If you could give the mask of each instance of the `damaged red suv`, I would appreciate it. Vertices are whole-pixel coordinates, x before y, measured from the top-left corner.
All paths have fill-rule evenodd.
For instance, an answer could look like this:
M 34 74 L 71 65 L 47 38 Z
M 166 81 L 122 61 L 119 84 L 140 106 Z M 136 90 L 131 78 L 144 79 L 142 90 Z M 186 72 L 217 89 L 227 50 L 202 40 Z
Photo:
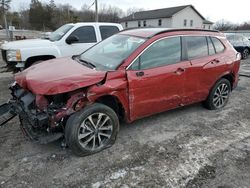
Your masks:
M 237 85 L 240 62 L 240 57 L 226 39 L 224 35 L 216 31 L 185 29 L 173 29 L 147 28 L 123 31 L 101 42 L 78 56 L 51 60 L 35 65 L 24 71 L 15 75 L 16 82 L 12 84 L 10 88 L 12 96 L 11 100 L 0 107 L 1 124 L 5 123 L 16 115 L 19 116 L 22 131 L 32 140 L 42 143 L 47 143 L 62 138 L 75 154 L 82 156 L 92 154 L 111 146 L 115 142 L 119 129 L 119 121 L 123 119 L 127 122 L 131 122 L 135 120 L 171 109 L 202 101 L 207 108 L 212 110 L 224 107 L 228 101 L 230 93 Z

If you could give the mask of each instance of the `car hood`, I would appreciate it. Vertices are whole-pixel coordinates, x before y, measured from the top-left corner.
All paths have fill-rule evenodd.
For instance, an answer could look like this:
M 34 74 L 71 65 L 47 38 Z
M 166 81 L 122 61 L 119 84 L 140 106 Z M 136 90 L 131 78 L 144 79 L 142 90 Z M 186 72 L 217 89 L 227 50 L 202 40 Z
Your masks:
M 62 58 L 46 61 L 36 65 L 34 65 L 27 69 L 22 72 L 15 74 L 15 79 L 18 84 L 25 89 L 30 90 L 33 94 L 48 95 L 53 95 L 67 92 L 92 85 L 100 82 L 105 78 L 106 72 L 104 71 L 97 71 L 80 64 L 74 60 L 70 57 L 66 58 Z
M 51 40 L 41 39 L 26 39 L 28 40 L 23 40 L 8 42 L 2 44 L 1 48 L 7 50 L 15 50 L 24 48 L 28 48 L 45 47 L 43 46 L 47 47 L 54 44 L 52 43 L 54 42 L 49 41 Z

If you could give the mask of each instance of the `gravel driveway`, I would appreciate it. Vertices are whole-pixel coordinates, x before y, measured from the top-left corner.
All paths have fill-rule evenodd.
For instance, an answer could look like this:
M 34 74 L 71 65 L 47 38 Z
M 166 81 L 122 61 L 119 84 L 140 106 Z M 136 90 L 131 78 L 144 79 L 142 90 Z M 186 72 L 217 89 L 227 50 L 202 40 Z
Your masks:
M 230 188 L 249 187 L 250 181 L 250 77 L 241 76 L 238 88 L 231 95 L 229 103 L 223 110 L 215 111 L 209 111 L 203 108 L 201 104 L 197 104 L 163 113 L 137 121 L 132 124 L 122 124 L 117 141 L 113 147 L 94 155 L 81 158 L 74 156 L 70 150 L 60 148 L 60 142 L 44 145 L 39 145 L 26 140 L 19 129 L 18 118 L 14 119 L 5 126 L 0 128 L 0 187 L 69 187 L 121 187 L 125 188 L 132 187 L 211 187 Z M 8 85 L 12 79 L 12 73 L 0 73 L 0 102 L 5 102 L 8 98 Z

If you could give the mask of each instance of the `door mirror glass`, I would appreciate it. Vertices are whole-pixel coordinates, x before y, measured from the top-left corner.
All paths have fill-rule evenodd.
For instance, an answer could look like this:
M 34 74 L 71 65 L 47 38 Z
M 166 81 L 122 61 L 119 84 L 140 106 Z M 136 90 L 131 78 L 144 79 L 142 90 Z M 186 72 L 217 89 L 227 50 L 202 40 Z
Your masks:
M 79 41 L 79 38 L 74 35 L 69 36 L 66 40 L 66 43 L 69 44 L 75 43 Z

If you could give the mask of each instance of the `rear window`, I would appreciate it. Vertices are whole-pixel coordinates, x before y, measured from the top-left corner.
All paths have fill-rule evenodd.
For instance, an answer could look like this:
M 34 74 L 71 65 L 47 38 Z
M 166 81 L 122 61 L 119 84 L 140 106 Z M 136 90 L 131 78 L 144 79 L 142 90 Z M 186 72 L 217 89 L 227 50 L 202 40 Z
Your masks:
M 185 38 L 187 45 L 188 58 L 191 59 L 207 56 L 208 54 L 208 49 L 206 37 L 200 36 L 187 36 L 189 37 L 185 37 Z
M 99 29 L 100 27 L 100 31 L 102 39 L 103 40 L 113 35 L 114 34 L 118 33 L 119 32 L 119 28 L 115 26 L 100 26 Z
M 222 43 L 218 38 L 212 37 L 211 38 L 213 43 L 216 51 L 216 53 L 220 53 L 224 51 L 225 49 L 224 45 Z

